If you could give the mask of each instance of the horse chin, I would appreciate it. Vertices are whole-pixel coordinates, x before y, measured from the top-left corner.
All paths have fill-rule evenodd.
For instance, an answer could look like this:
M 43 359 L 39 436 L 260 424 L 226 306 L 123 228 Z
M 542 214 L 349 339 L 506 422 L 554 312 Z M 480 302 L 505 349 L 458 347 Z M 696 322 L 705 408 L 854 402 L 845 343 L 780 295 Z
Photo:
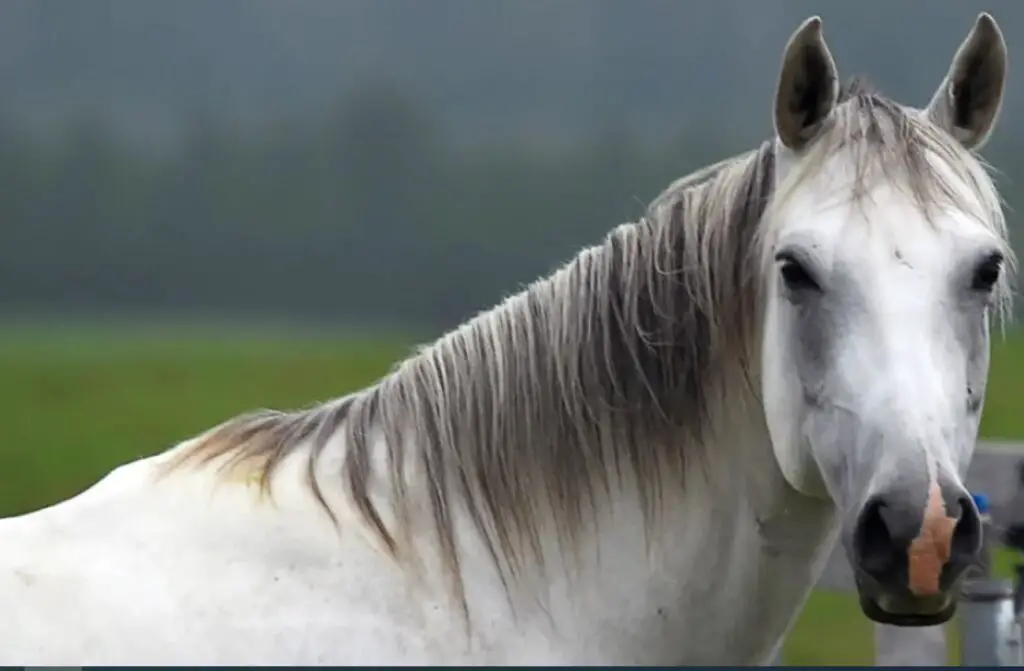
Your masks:
M 956 614 L 957 602 L 948 596 L 938 598 L 916 599 L 875 598 L 860 591 L 859 600 L 862 611 L 866 617 L 876 623 L 904 627 L 922 627 L 940 625 L 949 621 Z

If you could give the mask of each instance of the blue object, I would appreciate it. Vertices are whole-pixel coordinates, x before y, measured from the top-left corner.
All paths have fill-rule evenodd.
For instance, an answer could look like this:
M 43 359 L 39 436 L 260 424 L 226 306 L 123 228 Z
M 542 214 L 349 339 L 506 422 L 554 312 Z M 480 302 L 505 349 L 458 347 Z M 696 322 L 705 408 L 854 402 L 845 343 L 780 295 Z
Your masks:
M 987 496 L 981 493 L 972 493 L 972 498 L 980 514 L 984 515 L 988 513 L 990 508 L 990 502 Z

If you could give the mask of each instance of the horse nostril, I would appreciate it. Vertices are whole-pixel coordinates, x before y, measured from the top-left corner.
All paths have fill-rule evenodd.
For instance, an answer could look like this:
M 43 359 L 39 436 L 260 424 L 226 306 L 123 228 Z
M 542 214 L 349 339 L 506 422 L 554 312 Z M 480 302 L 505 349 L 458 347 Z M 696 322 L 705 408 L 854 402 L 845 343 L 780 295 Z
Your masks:
M 951 573 L 959 573 L 977 560 L 981 548 L 983 531 L 980 518 L 973 503 L 967 495 L 957 497 L 955 510 L 952 505 L 947 512 L 949 516 L 957 519 L 952 538 L 949 562 Z
M 878 498 L 873 497 L 866 504 L 862 511 L 856 526 L 854 538 L 854 549 L 863 570 L 870 574 L 882 573 L 889 569 L 893 560 L 893 538 L 883 516 L 885 504 Z
M 891 582 L 908 571 L 908 554 L 912 544 L 920 534 L 923 521 L 922 512 L 903 502 L 907 497 L 902 493 L 871 496 L 863 507 L 854 531 L 854 549 L 859 568 L 882 582 Z

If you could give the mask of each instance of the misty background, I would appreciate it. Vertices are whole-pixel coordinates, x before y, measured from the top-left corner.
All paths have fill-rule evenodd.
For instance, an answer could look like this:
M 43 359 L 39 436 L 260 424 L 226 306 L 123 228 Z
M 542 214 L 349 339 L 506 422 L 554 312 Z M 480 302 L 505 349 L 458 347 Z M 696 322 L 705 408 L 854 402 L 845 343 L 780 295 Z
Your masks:
M 1010 50 L 1010 77 L 1001 122 L 983 154 L 1002 172 L 999 183 L 1017 226 L 1024 127 L 1016 55 L 1024 49 L 1024 3 L 1004 0 L 915 3 L 886 1 L 614 0 L 6 0 L 0 3 L 0 317 L 251 319 L 438 332 L 490 305 L 566 260 L 620 222 L 634 219 L 670 181 L 700 166 L 752 148 L 771 133 L 771 98 L 784 42 L 802 19 L 817 12 L 844 79 L 862 73 L 899 101 L 923 106 L 935 90 L 979 11 L 991 11 L 1003 28 Z

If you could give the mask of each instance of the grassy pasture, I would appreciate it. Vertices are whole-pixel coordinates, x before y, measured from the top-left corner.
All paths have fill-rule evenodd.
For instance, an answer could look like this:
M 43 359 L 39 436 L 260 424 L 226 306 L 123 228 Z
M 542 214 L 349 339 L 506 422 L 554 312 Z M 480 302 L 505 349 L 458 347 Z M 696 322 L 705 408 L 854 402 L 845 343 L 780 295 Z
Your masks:
M 261 407 L 295 408 L 342 394 L 373 381 L 411 349 L 397 339 L 268 334 L 244 336 L 236 332 L 172 332 L 164 330 L 55 328 L 8 328 L 0 338 L 0 474 L 0 515 L 17 514 L 50 504 L 84 489 L 118 464 L 164 449 L 241 411 Z M 871 624 L 861 615 L 852 595 L 817 591 L 787 641 L 785 662 L 806 665 L 841 664 L 872 665 Z M 1024 439 L 1024 416 L 1017 401 L 1024 390 L 1024 336 L 1013 335 L 996 345 L 982 434 L 989 438 Z M 1011 557 L 1006 552 L 997 559 L 1004 572 L 1008 569 Z

